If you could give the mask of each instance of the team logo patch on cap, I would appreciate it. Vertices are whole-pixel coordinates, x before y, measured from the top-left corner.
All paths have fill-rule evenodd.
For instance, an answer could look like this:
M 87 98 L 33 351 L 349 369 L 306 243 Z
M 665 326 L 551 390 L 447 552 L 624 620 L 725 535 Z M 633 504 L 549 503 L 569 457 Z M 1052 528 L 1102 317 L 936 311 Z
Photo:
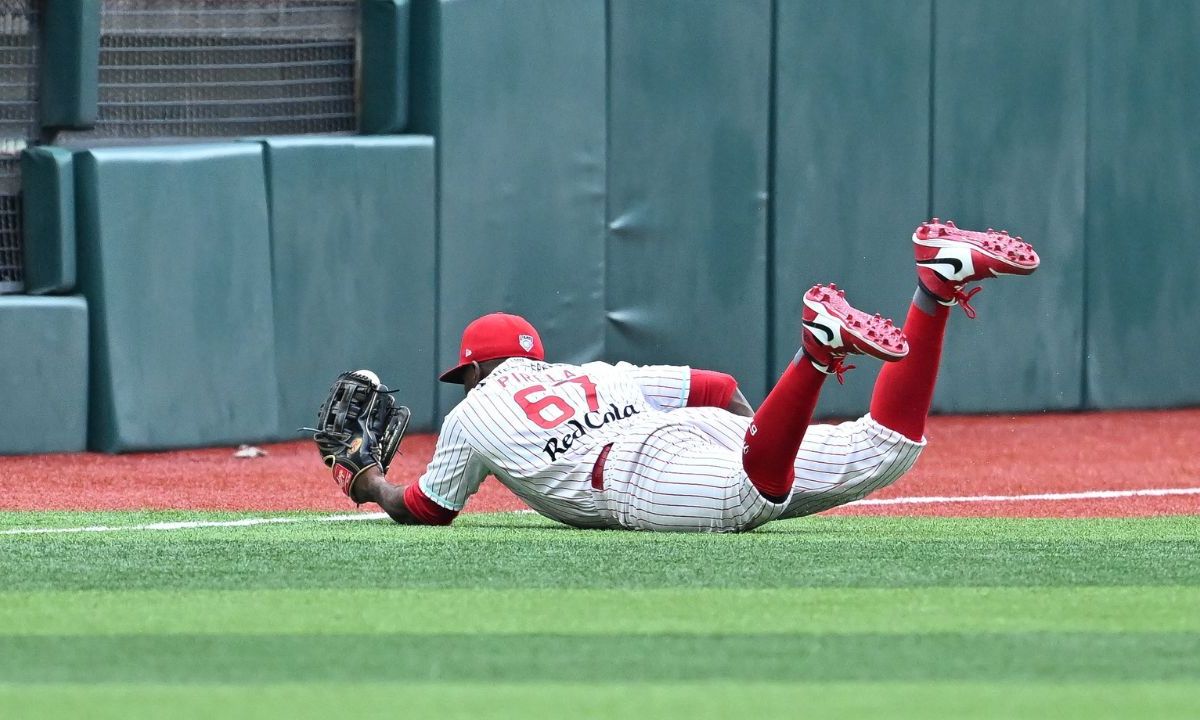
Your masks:
M 465 349 L 463 353 L 464 357 L 471 357 L 472 353 L 472 350 L 468 348 L 469 349 Z
M 520 346 L 527 352 L 531 351 L 534 346 L 534 339 L 531 335 L 525 334 L 521 334 L 518 339 Z

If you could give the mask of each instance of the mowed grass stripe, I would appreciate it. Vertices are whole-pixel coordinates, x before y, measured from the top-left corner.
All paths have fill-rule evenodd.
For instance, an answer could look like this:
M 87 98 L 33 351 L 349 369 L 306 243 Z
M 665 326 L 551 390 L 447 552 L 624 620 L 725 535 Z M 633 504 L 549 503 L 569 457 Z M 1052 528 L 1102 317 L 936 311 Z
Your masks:
M 1146 538 L 1147 526 L 1152 526 L 1159 539 L 1195 540 L 1200 534 L 1200 516 L 1183 515 L 1127 518 L 980 518 L 818 515 L 768 524 L 750 533 L 732 537 L 755 537 L 798 534 L 816 538 L 826 535 L 834 536 L 847 529 L 869 529 L 886 537 L 902 537 L 915 540 L 941 538 L 949 530 L 969 536 L 1039 539 L 1087 537 L 1099 533 L 1113 540 Z M 0 529 L 37 528 L 41 527 L 134 526 L 164 522 L 225 521 L 259 518 L 321 519 L 345 513 L 303 511 L 293 512 L 202 511 L 190 510 L 138 510 L 134 511 L 0 511 Z M 506 536 L 525 535 L 532 530 L 590 535 L 599 533 L 572 529 L 532 513 L 499 512 L 495 513 L 468 513 L 460 516 L 451 527 L 416 528 L 432 535 L 479 530 Z M 310 523 L 307 529 L 317 534 L 371 533 L 371 526 L 404 529 L 383 518 L 337 524 Z M 649 535 L 670 542 L 690 542 L 685 538 L 710 537 L 704 535 L 655 533 Z M 240 533 L 273 532 L 273 527 L 253 526 L 235 529 Z M 604 534 L 626 537 L 644 535 L 640 533 L 617 532 Z M 211 529 L 206 532 L 229 532 L 221 529 Z
M 675 535 L 571 530 L 528 515 L 465 516 L 461 528 L 402 528 L 386 521 L 315 523 L 152 532 L 4 536 L 0 541 L 0 586 L 6 590 L 241 589 L 329 588 L 563 588 L 1059 586 L 1200 586 L 1200 518 L 1180 517 L 1131 520 L 975 520 L 928 518 L 820 518 L 791 521 L 743 535 Z M 79 524 L 116 524 L 113 514 L 88 514 Z M 36 526 L 36 518 L 25 515 L 16 526 Z
M 0 637 L 0 683 L 68 682 L 225 683 L 376 681 L 579 682 L 659 682 L 713 680 L 838 681 L 1167 681 L 1200 680 L 1200 633 L 1134 633 L 1112 634 L 1043 632 L 998 634 L 938 633 L 911 635 L 855 634 L 653 635 L 460 635 L 230 636 Z
M 1185 610 L 1200 607 L 1200 587 L 1116 587 L 984 588 L 868 588 L 579 590 L 575 589 L 502 590 L 413 590 L 91 591 L 0 593 L 0 635 L 323 635 L 380 633 L 413 635 L 558 633 L 580 635 L 633 634 L 860 633 L 875 634 L 1033 632 L 1200 632 L 1200 613 Z
M 926 720 L 932 717 L 989 719 L 1055 717 L 1063 720 L 1150 717 L 1158 719 L 1195 718 L 1200 711 L 1200 686 L 1189 683 L 1075 683 L 1067 684 L 986 682 L 872 683 L 776 683 L 741 682 L 593 684 L 373 683 L 231 685 L 78 685 L 48 684 L 22 687 L 0 686 L 0 704 L 7 720 L 54 717 L 117 720 L 163 717 L 165 707 L 173 720 L 208 720 L 215 717 L 264 718 L 359 718 L 434 717 L 446 720 L 551 717 L 583 718 L 638 717 L 696 720 L 723 720 L 736 717 L 875 717 L 893 720 Z

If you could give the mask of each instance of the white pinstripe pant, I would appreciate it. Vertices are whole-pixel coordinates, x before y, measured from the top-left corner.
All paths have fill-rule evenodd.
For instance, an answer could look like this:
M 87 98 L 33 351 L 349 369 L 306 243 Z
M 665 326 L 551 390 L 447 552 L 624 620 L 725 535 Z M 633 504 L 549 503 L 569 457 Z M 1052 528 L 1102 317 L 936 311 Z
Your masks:
M 741 465 L 741 447 L 749 420 L 715 408 L 689 408 L 671 413 L 680 423 L 659 428 L 645 437 L 615 442 L 604 468 L 604 486 L 597 503 L 609 513 L 616 524 L 627 529 L 665 531 L 737 532 L 752 529 L 771 520 L 809 515 L 859 499 L 898 480 L 914 464 L 924 446 L 876 423 L 870 416 L 837 425 L 816 425 L 809 427 L 795 462 L 795 478 L 790 498 L 782 504 L 767 502 L 749 480 Z

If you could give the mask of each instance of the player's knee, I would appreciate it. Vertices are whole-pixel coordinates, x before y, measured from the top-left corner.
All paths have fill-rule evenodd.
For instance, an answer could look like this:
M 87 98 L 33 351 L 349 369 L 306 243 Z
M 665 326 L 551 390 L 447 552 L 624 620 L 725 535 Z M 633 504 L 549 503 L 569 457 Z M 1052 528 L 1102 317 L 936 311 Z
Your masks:
M 757 468 L 752 472 L 750 468 L 744 467 L 751 483 L 765 499 L 772 503 L 778 504 L 785 502 L 790 494 L 791 488 L 794 482 L 794 468 L 789 466 L 786 471 Z

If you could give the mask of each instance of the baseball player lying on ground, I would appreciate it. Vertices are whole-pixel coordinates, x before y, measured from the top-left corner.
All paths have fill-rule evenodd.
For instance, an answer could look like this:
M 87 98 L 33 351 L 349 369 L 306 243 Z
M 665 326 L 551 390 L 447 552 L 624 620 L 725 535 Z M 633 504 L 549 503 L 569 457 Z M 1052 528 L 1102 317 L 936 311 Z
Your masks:
M 801 348 L 756 413 L 750 409 L 730 375 L 676 366 L 638 366 L 597 362 L 580 365 L 546 363 L 537 331 L 521 317 L 496 313 L 474 320 L 463 333 L 458 365 L 441 375 L 441 381 L 464 385 L 467 397 L 447 415 L 432 460 L 420 480 L 405 487 L 389 483 L 385 475 L 409 417 L 369 370 L 340 375 L 320 413 L 314 438 L 340 489 L 356 503 L 375 502 L 399 524 L 449 525 L 488 474 L 497 478 L 539 514 L 574 527 L 669 531 L 746 531 L 776 519 L 804 516 L 857 500 L 896 481 L 913 465 L 924 446 L 923 430 L 932 399 L 950 305 L 960 304 L 971 319 L 976 313 L 968 302 L 980 288 L 964 291 L 965 284 L 1002 275 L 1030 275 L 1040 260 L 1030 245 L 1004 232 L 969 232 L 933 218 L 913 234 L 918 284 L 902 331 L 887 320 L 855 310 L 835 285 L 813 287 L 804 296 Z M 830 373 L 841 381 L 849 354 L 869 355 L 886 362 L 874 388 L 869 415 L 839 425 L 809 425 L 822 385 Z

